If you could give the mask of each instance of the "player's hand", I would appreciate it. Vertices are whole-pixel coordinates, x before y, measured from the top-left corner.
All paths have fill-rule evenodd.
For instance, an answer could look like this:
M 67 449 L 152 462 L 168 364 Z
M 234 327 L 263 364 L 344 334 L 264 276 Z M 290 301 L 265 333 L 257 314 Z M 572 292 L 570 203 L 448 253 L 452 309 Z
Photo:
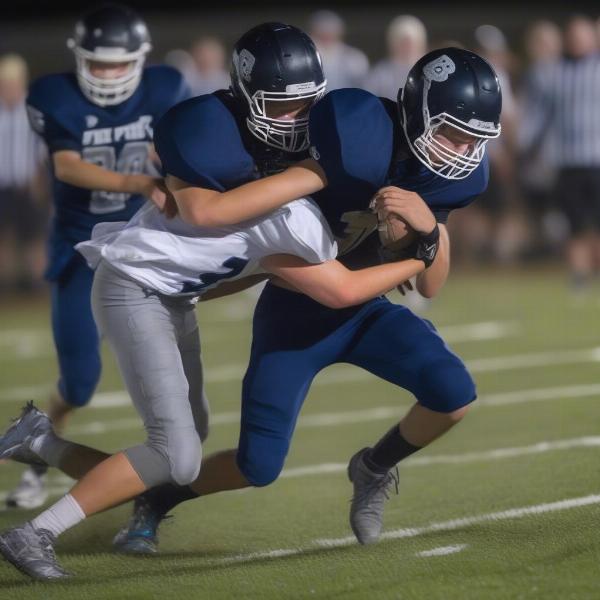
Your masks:
M 415 192 L 409 191 L 393 186 L 387 186 L 379 190 L 372 199 L 370 206 L 373 211 L 377 213 L 380 221 L 386 220 L 391 214 L 399 217 L 406 221 L 415 231 L 425 234 L 429 233 L 436 227 L 436 221 L 435 217 L 423 199 Z

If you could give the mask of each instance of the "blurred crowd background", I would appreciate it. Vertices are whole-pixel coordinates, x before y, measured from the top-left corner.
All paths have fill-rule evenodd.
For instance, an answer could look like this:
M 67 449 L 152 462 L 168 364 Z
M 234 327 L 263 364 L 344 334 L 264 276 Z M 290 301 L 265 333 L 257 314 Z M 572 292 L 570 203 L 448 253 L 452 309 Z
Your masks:
M 550 262 L 564 267 L 565 281 L 574 291 L 586 289 L 600 268 L 600 22 L 595 15 L 571 14 L 559 19 L 501 19 L 479 22 L 453 20 L 449 2 L 424 15 L 402 13 L 376 20 L 369 17 L 377 11 L 364 3 L 362 21 L 355 9 L 346 12 L 339 2 L 333 10 L 316 8 L 279 14 L 278 19 L 303 27 L 312 36 L 322 54 L 329 90 L 353 85 L 394 100 L 411 66 L 428 50 L 449 45 L 470 48 L 487 58 L 497 70 L 503 90 L 502 136 L 488 146 L 492 165 L 489 189 L 475 204 L 454 214 L 450 223 L 454 263 L 463 266 L 502 264 L 528 265 Z M 21 25 L 0 40 L 0 291 L 43 291 L 44 249 L 47 225 L 52 208 L 44 149 L 27 125 L 24 103 L 29 79 L 47 72 L 70 69 L 73 60 L 63 45 L 77 17 L 77 12 L 46 20 L 48 35 L 44 37 L 44 22 L 18 21 Z M 234 12 L 211 13 L 211 23 L 202 23 L 201 10 L 195 14 L 198 26 L 189 20 L 144 13 L 143 7 L 135 6 L 148 20 L 154 43 L 152 62 L 165 62 L 180 69 L 197 95 L 229 86 L 229 59 L 232 43 L 250 26 L 277 15 L 277 10 L 236 19 Z

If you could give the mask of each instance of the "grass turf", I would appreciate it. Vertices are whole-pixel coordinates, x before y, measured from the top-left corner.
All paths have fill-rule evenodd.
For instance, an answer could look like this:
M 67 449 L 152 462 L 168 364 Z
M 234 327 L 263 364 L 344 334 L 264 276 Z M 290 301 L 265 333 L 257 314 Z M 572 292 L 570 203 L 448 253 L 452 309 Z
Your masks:
M 385 531 L 423 527 L 419 534 L 365 547 L 338 541 L 338 547 L 319 547 L 314 541 L 321 538 L 343 539 L 351 534 L 346 520 L 350 488 L 343 471 L 283 478 L 269 488 L 217 495 L 182 505 L 162 528 L 160 556 L 147 559 L 112 555 L 110 544 L 113 533 L 128 515 L 129 505 L 92 518 L 63 536 L 56 549 L 64 565 L 78 576 L 71 581 L 52 584 L 30 583 L 7 564 L 0 562 L 0 598 L 85 598 L 357 598 L 431 599 L 596 598 L 600 544 L 594 527 L 600 516 L 600 503 L 546 513 L 426 529 L 427 525 L 600 493 L 598 448 L 591 445 L 497 458 L 479 454 L 495 449 L 527 447 L 537 443 L 597 437 L 600 420 L 599 393 L 551 396 L 507 404 L 486 405 L 484 400 L 494 394 L 598 384 L 598 356 L 564 353 L 598 347 L 600 300 L 597 287 L 587 297 L 571 297 L 561 272 L 546 271 L 494 273 L 455 273 L 444 292 L 424 314 L 441 328 L 480 322 L 497 322 L 504 335 L 482 340 L 458 339 L 451 347 L 473 364 L 480 359 L 544 353 L 547 357 L 537 366 L 526 366 L 527 359 L 507 370 L 490 367 L 475 373 L 482 401 L 456 429 L 401 467 L 401 497 L 393 496 L 386 510 Z M 394 423 L 393 417 L 379 417 L 374 413 L 347 418 L 357 411 L 398 406 L 398 415 L 410 404 L 410 395 L 352 368 L 336 367 L 316 380 L 302 414 L 317 419 L 299 424 L 286 468 L 345 463 L 354 450 L 373 442 Z M 222 415 L 239 409 L 240 374 L 248 354 L 253 297 L 244 295 L 198 307 L 211 405 L 217 418 L 205 451 L 235 446 L 238 425 Z M 25 396 L 52 385 L 56 370 L 48 328 L 47 299 L 35 301 L 3 301 L 0 321 L 0 420 L 16 415 Z M 106 408 L 89 408 L 76 414 L 71 425 L 74 440 L 113 451 L 144 438 L 131 407 L 120 405 Z M 122 389 L 114 361 L 105 348 L 105 367 L 100 393 Z M 0 465 L 0 491 L 9 490 L 19 478 L 19 465 Z M 459 456 L 473 452 L 472 461 L 456 464 L 417 463 L 421 457 Z M 0 527 L 18 523 L 34 514 L 23 511 L 0 512 Z M 460 547 L 454 554 L 424 557 L 418 553 L 450 545 Z M 53 472 L 50 486 L 56 498 L 68 484 Z M 318 421 L 322 414 L 339 413 L 338 423 Z M 280 556 L 265 557 L 265 552 L 281 549 Z

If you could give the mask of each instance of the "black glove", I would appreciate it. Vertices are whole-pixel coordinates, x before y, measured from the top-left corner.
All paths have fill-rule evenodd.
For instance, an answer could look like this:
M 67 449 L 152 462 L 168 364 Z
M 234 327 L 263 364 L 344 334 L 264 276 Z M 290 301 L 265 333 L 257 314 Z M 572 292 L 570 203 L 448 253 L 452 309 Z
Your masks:
M 415 244 L 416 248 L 414 256 L 417 260 L 423 260 L 426 269 L 430 267 L 434 261 L 439 248 L 440 231 L 437 222 L 434 228 L 429 234 L 421 234 Z
M 384 246 L 380 246 L 379 253 L 381 261 L 385 263 L 413 258 L 424 262 L 425 268 L 429 268 L 434 261 L 439 248 L 439 242 L 440 232 L 437 223 L 435 227 L 429 234 L 420 234 L 418 238 L 409 246 L 401 250 L 394 251 Z

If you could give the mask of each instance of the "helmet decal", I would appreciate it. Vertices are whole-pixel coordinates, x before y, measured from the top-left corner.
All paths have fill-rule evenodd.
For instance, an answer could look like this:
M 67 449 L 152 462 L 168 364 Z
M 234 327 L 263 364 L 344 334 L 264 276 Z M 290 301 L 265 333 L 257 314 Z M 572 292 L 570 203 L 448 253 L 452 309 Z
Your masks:
M 241 76 L 246 82 L 250 82 L 252 70 L 256 61 L 255 57 L 246 49 L 242 49 L 238 57 L 238 69 Z
M 455 64 L 447 55 L 443 55 L 426 64 L 423 68 L 423 73 L 426 79 L 437 82 L 442 82 L 447 80 L 449 76 L 457 70 Z

